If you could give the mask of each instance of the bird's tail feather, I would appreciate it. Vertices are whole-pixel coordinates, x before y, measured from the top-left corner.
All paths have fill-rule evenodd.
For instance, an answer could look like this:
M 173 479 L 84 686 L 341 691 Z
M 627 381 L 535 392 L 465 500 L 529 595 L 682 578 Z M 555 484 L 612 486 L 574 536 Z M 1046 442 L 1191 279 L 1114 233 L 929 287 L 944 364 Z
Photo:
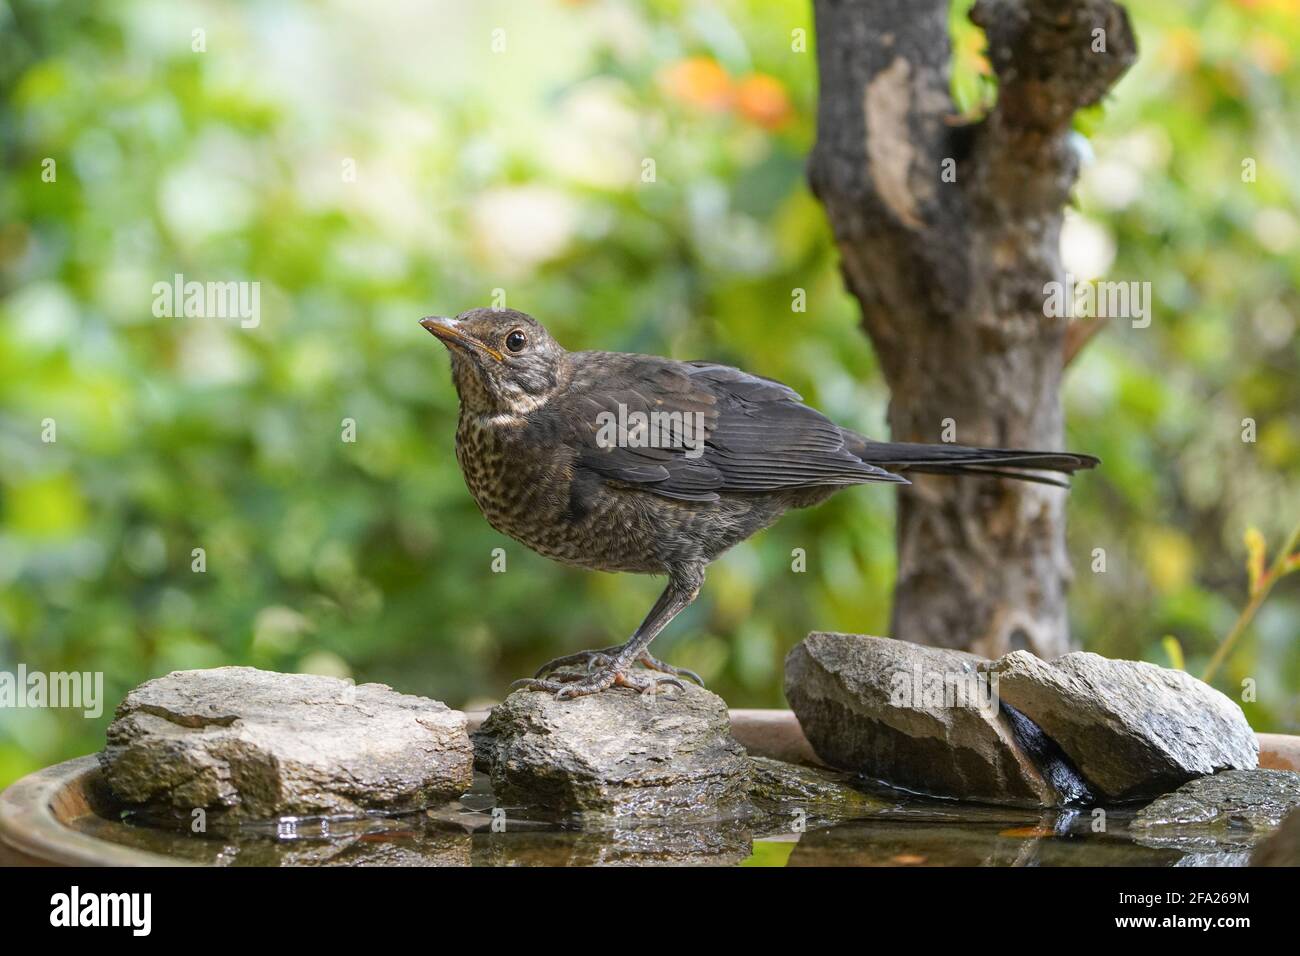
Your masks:
M 851 450 L 866 462 L 895 472 L 958 475 L 978 475 L 1007 478 L 1066 487 L 1069 483 L 1040 473 L 1047 472 L 1070 474 L 1078 470 L 1089 469 L 1099 464 L 1099 459 L 1086 454 L 972 447 L 949 444 L 923 444 L 876 442 L 854 435 L 859 441 L 850 443 Z

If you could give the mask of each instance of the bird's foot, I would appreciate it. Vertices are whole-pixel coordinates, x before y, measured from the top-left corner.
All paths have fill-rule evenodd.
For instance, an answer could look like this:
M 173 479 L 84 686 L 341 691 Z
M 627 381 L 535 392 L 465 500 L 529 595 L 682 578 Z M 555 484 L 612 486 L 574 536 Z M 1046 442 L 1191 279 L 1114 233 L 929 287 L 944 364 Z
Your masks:
M 611 662 L 584 676 L 572 672 L 556 674 L 551 679 L 521 679 L 512 683 L 511 688 L 555 693 L 556 699 L 563 700 L 599 693 L 615 686 L 629 687 L 643 694 L 658 694 L 660 686 L 672 686 L 684 691 L 685 685 L 674 676 L 642 676 L 618 667 Z
M 556 658 L 545 663 L 534 673 L 534 679 L 539 679 L 551 672 L 563 667 L 578 665 L 585 666 L 588 672 L 607 667 L 611 664 L 616 654 L 623 648 L 621 644 L 598 650 L 587 650 Z M 694 671 L 684 668 L 678 668 L 655 658 L 646 651 L 642 651 L 636 662 L 649 669 L 670 675 L 677 678 L 685 677 L 694 681 L 701 687 L 705 686 L 703 679 Z

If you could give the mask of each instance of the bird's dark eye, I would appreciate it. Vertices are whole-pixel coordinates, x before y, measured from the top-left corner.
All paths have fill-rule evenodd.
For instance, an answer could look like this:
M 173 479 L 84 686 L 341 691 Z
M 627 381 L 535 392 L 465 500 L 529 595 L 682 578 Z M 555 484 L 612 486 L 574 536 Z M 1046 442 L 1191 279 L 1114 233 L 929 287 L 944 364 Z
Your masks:
M 517 353 L 523 350 L 527 343 L 526 335 L 520 330 L 513 330 L 506 336 L 506 346 L 509 351 Z

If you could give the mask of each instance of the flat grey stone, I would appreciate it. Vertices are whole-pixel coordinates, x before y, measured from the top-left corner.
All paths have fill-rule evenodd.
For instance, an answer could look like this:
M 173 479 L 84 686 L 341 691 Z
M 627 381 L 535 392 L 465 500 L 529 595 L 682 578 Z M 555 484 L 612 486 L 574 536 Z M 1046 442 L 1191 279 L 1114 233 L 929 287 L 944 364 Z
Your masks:
M 397 693 L 383 684 L 354 684 L 330 677 L 267 672 L 247 667 L 175 672 L 137 687 L 119 704 L 100 758 L 107 783 L 115 798 L 150 815 L 190 824 L 192 808 L 204 808 L 209 826 L 262 821 L 284 816 L 351 815 L 377 810 L 393 812 L 416 809 L 458 796 L 472 783 L 472 753 L 463 715 L 434 700 Z
M 1258 742 L 1238 705 L 1223 694 L 1184 672 L 1144 662 L 1109 659 L 1093 653 L 1073 652 L 1048 663 L 1026 651 L 1015 651 L 988 665 L 989 672 L 997 674 L 1000 700 L 1024 714 L 1055 742 L 1101 797 L 1125 799 L 1162 794 L 1195 778 L 1229 769 L 1249 770 L 1258 765 Z
M 1142 831 L 1149 835 L 1198 836 L 1227 836 L 1271 831 L 1279 826 L 1286 815 L 1300 805 L 1300 773 L 1279 770 L 1255 769 L 1242 771 L 1227 771 L 1199 778 L 1155 800 L 1139 811 L 1130 825 L 1135 832 Z
M 490 775 L 498 806 L 537 817 L 575 819 L 590 827 L 630 818 L 687 820 L 714 819 L 745 812 L 751 766 L 743 748 L 732 738 L 726 704 L 715 695 L 688 682 L 685 692 L 673 688 L 656 695 L 643 695 L 624 687 L 570 700 L 558 700 L 550 693 L 519 690 L 495 708 L 474 736 L 477 765 Z
M 1016 742 L 1016 728 L 1006 713 L 979 705 L 977 668 L 986 660 L 961 651 L 861 635 L 814 632 L 792 650 L 785 661 L 785 694 L 817 756 L 828 765 L 874 777 L 894 786 L 930 794 L 1021 806 L 1054 806 L 1067 800 Z M 974 691 L 959 698 L 959 687 Z

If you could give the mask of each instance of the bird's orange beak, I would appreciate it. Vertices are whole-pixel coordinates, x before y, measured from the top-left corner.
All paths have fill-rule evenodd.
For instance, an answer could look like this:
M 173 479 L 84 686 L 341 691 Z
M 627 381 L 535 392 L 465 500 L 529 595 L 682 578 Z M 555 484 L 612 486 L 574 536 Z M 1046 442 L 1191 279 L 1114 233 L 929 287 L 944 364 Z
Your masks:
M 420 320 L 420 325 L 447 345 L 466 348 L 483 352 L 499 362 L 503 360 L 502 353 L 481 342 L 463 330 L 456 319 L 438 316 L 429 316 Z

